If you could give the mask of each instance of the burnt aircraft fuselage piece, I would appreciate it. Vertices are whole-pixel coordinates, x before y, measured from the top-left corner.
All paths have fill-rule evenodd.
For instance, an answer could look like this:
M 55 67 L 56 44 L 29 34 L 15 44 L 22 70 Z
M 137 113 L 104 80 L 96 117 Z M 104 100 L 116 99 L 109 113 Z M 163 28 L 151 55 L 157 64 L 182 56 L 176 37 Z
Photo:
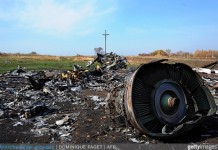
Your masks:
M 161 61 L 157 61 L 141 65 L 134 73 L 127 77 L 126 82 L 122 88 L 116 88 L 111 93 L 111 99 L 108 105 L 111 109 L 112 107 L 116 113 L 114 113 L 114 117 L 124 118 L 128 122 L 129 122 L 137 129 L 143 133 L 153 137 L 162 138 L 168 138 L 177 136 L 191 129 L 198 123 L 204 120 L 215 113 L 217 108 L 212 95 L 204 83 L 200 76 L 187 65 L 180 63 L 173 64 L 163 63 Z

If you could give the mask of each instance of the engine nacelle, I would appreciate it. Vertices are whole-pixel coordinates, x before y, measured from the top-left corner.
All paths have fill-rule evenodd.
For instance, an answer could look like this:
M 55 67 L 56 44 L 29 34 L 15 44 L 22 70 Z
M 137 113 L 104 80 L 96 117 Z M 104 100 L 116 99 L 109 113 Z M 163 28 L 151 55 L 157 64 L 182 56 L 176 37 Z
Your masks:
M 158 62 L 153 62 L 142 65 L 132 74 L 126 78 L 126 82 L 122 88 L 117 88 L 112 91 L 106 107 L 110 109 L 110 112 L 114 111 L 114 118 L 122 122 L 126 120 L 131 123 L 133 127 L 134 127 L 143 133 L 153 137 L 164 138 L 174 137 L 191 129 L 198 123 L 204 120 L 215 113 L 217 108 L 213 97 L 208 89 L 204 84 L 200 76 L 187 65 L 180 63 L 172 64 Z

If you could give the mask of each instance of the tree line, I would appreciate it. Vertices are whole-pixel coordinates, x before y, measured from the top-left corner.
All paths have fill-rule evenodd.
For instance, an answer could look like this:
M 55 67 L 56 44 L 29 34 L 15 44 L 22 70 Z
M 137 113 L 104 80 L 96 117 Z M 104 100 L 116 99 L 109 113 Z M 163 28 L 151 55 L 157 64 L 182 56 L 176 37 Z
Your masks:
M 157 50 L 152 51 L 154 52 L 148 53 L 142 53 L 138 55 L 141 56 L 158 56 L 175 57 L 180 57 L 189 58 L 193 57 L 198 58 L 218 58 L 218 50 L 195 50 L 194 53 L 181 51 L 178 51 L 174 53 L 172 53 L 170 49 L 162 50 L 164 49 L 161 49 Z

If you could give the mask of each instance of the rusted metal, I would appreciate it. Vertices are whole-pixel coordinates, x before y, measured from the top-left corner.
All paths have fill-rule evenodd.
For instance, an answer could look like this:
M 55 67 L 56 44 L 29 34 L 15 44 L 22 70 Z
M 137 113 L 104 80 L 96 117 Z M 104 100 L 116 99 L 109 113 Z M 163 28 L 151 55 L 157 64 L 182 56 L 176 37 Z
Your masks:
M 153 60 L 148 63 L 161 63 L 169 60 L 167 59 L 160 59 L 156 60 Z
M 214 61 L 216 62 L 210 63 L 201 67 L 202 68 L 208 68 L 209 67 L 214 68 L 218 63 L 218 61 Z

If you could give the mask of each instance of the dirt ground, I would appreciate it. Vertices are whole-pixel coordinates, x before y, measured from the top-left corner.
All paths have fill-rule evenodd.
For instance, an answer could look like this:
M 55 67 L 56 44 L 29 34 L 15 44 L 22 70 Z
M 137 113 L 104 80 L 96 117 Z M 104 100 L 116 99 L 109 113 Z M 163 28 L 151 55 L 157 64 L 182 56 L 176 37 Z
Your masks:
M 76 121 L 72 125 L 73 128 L 75 128 L 72 132 L 72 140 L 67 142 L 74 143 L 121 143 L 133 143 L 129 140 L 130 136 L 129 137 L 126 133 L 122 133 L 122 130 L 125 130 L 125 127 L 118 127 L 110 118 L 105 115 L 104 109 L 102 106 L 98 109 L 93 109 L 95 104 L 92 100 L 85 98 L 88 96 L 97 95 L 105 99 L 107 92 L 98 92 L 90 90 L 85 90 L 80 94 L 84 99 L 85 103 L 83 107 L 76 105 L 71 105 L 73 104 L 68 102 L 64 102 L 57 104 L 62 108 L 57 112 L 52 112 L 61 114 L 70 113 L 80 112 L 80 115 Z M 131 138 L 137 138 L 146 142 L 153 143 L 218 143 L 218 116 L 214 116 L 207 121 L 193 129 L 185 135 L 178 137 L 175 139 L 170 139 L 165 141 L 161 140 L 154 139 L 138 133 L 131 135 Z M 42 136 L 37 137 L 30 131 L 33 127 L 33 123 L 30 122 L 20 126 L 13 126 L 17 119 L 13 118 L 6 119 L 0 119 L 0 143 L 50 143 L 55 136 L 51 134 L 47 134 Z M 51 124 L 55 122 L 55 120 L 50 120 Z M 65 142 L 67 141 L 59 141 L 61 142 Z
M 65 103 L 61 103 L 58 105 L 63 107 L 61 109 L 58 113 L 62 114 L 63 113 L 68 113 L 81 112 L 78 120 L 71 126 L 76 129 L 72 132 L 72 140 L 70 143 L 111 143 L 115 144 L 118 143 L 132 143 L 129 138 L 126 134 L 121 132 L 126 127 L 117 127 L 115 123 L 109 118 L 105 115 L 103 107 L 93 110 L 94 104 L 91 100 L 86 100 L 85 105 L 87 106 L 81 109 L 81 106 L 76 106 L 66 102 Z M 196 127 L 188 133 L 175 139 L 171 139 L 164 141 L 151 138 L 140 134 L 132 135 L 132 138 L 138 138 L 147 142 L 152 143 L 218 143 L 218 116 L 214 116 L 207 121 L 200 125 Z M 34 136 L 31 132 L 33 125 L 32 123 L 25 124 L 21 126 L 14 127 L 15 122 L 13 118 L 11 119 L 0 119 L 0 143 L 49 143 L 52 141 L 53 135 L 49 134 L 38 137 Z M 81 93 L 87 96 L 94 91 L 87 90 Z M 105 98 L 106 92 L 102 92 L 100 93 L 95 93 L 95 94 Z M 54 119 L 49 121 L 54 122 Z

